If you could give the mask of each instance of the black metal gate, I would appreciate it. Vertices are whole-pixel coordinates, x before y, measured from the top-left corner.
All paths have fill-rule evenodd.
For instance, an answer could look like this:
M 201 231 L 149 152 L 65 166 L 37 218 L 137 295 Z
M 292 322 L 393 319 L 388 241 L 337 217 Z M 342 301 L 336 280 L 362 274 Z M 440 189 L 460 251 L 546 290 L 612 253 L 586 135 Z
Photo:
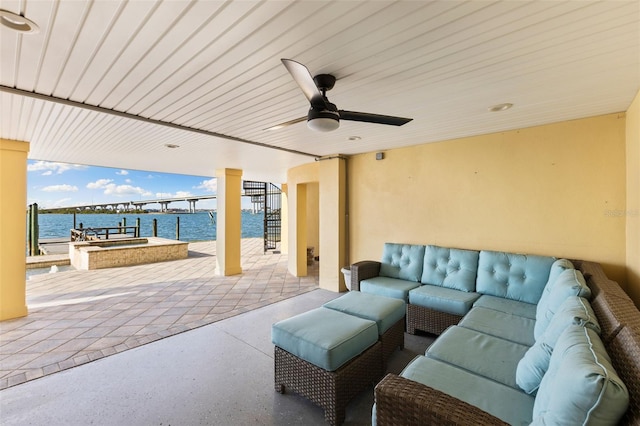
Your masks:
M 250 196 L 255 209 L 264 211 L 264 250 L 265 254 L 269 250 L 277 250 L 281 239 L 281 189 L 272 183 L 251 181 L 243 181 L 244 196 Z

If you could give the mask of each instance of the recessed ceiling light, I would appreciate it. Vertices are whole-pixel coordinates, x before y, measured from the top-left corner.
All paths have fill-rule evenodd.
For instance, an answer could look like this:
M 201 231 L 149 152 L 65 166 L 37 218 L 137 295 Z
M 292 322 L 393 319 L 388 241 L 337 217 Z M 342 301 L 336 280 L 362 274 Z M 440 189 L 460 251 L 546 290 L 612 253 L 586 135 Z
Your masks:
M 0 24 L 15 31 L 23 33 L 35 33 L 39 32 L 39 28 L 37 24 L 23 16 L 4 10 L 0 10 Z
M 502 103 L 490 107 L 488 108 L 490 112 L 498 112 L 507 110 L 513 107 L 513 104 L 511 103 Z
M 349 136 L 348 139 L 350 141 L 354 141 L 361 140 L 361 137 L 359 136 Z
M 168 143 L 164 145 L 166 148 L 173 149 L 178 148 L 181 146 L 174 144 L 170 144 Z

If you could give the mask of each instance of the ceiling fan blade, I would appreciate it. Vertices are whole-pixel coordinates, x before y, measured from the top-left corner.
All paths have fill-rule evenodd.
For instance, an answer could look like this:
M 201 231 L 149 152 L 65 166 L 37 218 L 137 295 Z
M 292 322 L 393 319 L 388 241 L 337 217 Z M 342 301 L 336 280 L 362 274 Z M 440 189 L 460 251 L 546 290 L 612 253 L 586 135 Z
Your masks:
M 302 122 L 307 120 L 307 116 L 303 116 L 305 117 L 302 117 L 285 122 L 278 124 L 268 128 L 262 130 L 277 130 L 297 123 Z
M 406 118 L 391 116 L 367 113 L 357 112 L 351 111 L 339 110 L 340 118 L 342 120 L 356 121 L 373 123 L 398 126 L 401 126 L 413 120 L 412 118 Z
M 326 104 L 324 98 L 324 97 L 316 85 L 310 72 L 306 66 L 296 61 L 282 58 L 281 60 L 284 65 L 303 92 L 305 96 L 314 107 L 319 108 L 324 108 Z

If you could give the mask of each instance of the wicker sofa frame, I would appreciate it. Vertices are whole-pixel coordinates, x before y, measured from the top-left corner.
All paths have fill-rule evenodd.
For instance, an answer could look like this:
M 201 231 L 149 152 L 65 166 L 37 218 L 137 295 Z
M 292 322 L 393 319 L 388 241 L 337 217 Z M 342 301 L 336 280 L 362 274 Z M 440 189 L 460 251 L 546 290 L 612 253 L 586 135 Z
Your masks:
M 628 409 L 620 423 L 622 425 L 640 425 L 640 313 L 626 293 L 615 282 L 608 279 L 598 263 L 572 260 L 576 268 L 582 272 L 592 292 L 592 306 L 607 339 L 602 339 L 614 367 L 628 388 L 630 400 Z M 434 424 L 443 425 L 504 425 L 505 423 L 478 408 L 437 390 L 394 374 L 388 374 L 375 388 L 377 426 Z
M 452 325 L 456 325 L 464 317 L 416 305 L 407 304 L 406 327 L 407 334 L 415 334 L 417 330 L 437 335 L 441 334 L 445 329 Z M 351 267 L 351 289 L 360 291 L 360 282 L 363 280 L 373 278 L 379 275 L 381 263 L 377 261 L 372 261 L 368 260 L 354 263 Z

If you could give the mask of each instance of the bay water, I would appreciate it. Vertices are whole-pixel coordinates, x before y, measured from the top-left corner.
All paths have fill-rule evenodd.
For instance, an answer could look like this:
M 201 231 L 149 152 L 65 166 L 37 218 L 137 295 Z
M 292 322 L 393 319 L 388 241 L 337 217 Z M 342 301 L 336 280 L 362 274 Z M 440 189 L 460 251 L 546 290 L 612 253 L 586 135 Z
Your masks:
M 136 219 L 140 218 L 140 237 L 152 237 L 152 225 L 153 219 L 157 219 L 157 236 L 163 238 L 176 239 L 176 225 L 178 216 L 180 221 L 179 228 L 181 241 L 203 241 L 216 240 L 216 212 L 212 213 L 213 219 L 207 211 L 192 213 L 165 213 L 161 214 L 145 213 L 138 214 L 134 213 L 118 214 L 76 214 L 76 228 L 82 224 L 84 228 L 115 227 L 125 219 L 127 226 L 136 226 Z M 70 238 L 70 231 L 74 226 L 73 214 L 39 214 L 38 218 L 40 239 L 55 238 Z M 264 221 L 263 213 L 253 213 L 249 211 L 242 211 L 242 238 L 263 237 Z M 128 233 L 133 233 L 131 228 Z

